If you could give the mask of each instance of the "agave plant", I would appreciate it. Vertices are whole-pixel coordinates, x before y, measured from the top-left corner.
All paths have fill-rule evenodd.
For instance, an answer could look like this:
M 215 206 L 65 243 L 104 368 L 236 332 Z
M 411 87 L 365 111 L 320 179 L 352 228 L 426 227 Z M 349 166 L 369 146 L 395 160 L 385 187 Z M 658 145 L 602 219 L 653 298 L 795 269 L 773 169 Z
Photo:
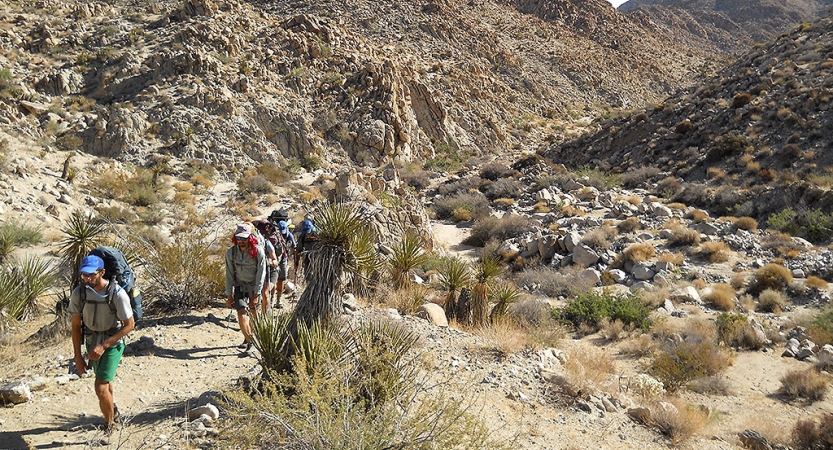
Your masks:
M 489 288 L 494 279 L 502 271 L 501 262 L 497 257 L 486 255 L 474 266 L 474 283 L 471 294 L 471 316 L 472 324 L 478 326 L 484 325 L 488 322 L 489 316 Z
M 11 260 L 6 264 L 0 267 L 0 310 L 3 314 L 0 321 L 25 320 L 35 316 L 39 310 L 38 301 L 41 296 L 54 286 L 55 282 L 54 269 L 48 261 L 34 257 L 30 257 L 22 261 Z M 1 323 L 0 327 L 5 328 L 6 323 Z
M 394 248 L 394 252 L 389 261 L 393 287 L 398 290 L 408 288 L 413 284 L 412 277 L 414 269 L 422 265 L 428 260 L 428 256 L 423 249 L 423 243 L 417 234 L 408 232 L 404 235 L 397 246 Z
M 515 286 L 508 282 L 503 282 L 496 285 L 492 288 L 490 293 L 492 298 L 496 303 L 490 314 L 490 322 L 494 322 L 505 316 L 509 305 L 516 302 L 520 296 L 520 295 Z
M 455 257 L 447 258 L 442 260 L 438 269 L 439 273 L 439 282 L 442 288 L 448 292 L 444 306 L 446 315 L 449 319 L 456 318 L 460 319 L 457 309 L 457 301 L 461 290 L 466 289 L 471 285 L 472 277 L 469 265 L 462 259 Z
M 316 321 L 327 323 L 340 316 L 342 309 L 341 295 L 344 288 L 354 282 L 354 278 L 364 276 L 375 271 L 378 265 L 375 248 L 375 235 L 367 224 L 369 220 L 355 205 L 339 203 L 330 203 L 319 207 L 313 213 L 318 230 L 315 243 L 305 255 L 305 276 L 307 285 L 300 298 L 295 311 L 296 317 L 301 321 L 311 324 Z
M 65 236 L 60 242 L 59 250 L 63 258 L 63 264 L 69 268 L 71 276 L 70 290 L 81 284 L 81 279 L 77 269 L 80 265 L 81 260 L 94 248 L 102 244 L 106 228 L 104 221 L 76 210 L 61 230 Z

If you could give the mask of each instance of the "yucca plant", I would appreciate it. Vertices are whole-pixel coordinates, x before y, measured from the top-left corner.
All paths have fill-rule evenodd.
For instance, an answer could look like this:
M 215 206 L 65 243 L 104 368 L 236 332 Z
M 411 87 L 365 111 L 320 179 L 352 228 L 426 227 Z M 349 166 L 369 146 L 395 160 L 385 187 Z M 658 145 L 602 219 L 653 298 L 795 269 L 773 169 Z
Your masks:
M 334 369 L 342 366 L 346 363 L 345 354 L 345 336 L 331 324 L 318 321 L 314 321 L 308 325 L 306 322 L 298 322 L 295 334 L 290 340 L 292 348 L 292 353 L 287 353 L 295 358 L 295 370 L 305 372 L 308 376 L 312 376 L 316 373 L 321 374 L 331 374 Z
M 71 275 L 70 284 L 71 290 L 80 285 L 82 281 L 78 272 L 81 260 L 94 248 L 103 244 L 106 223 L 90 214 L 85 214 L 80 211 L 75 211 L 61 230 L 65 236 L 60 242 L 59 250 L 63 258 L 63 264 L 68 267 Z
M 519 299 L 520 295 L 514 285 L 509 282 L 502 282 L 495 285 L 491 290 L 491 297 L 496 303 L 490 314 L 490 321 L 495 322 L 506 315 L 509 305 L 516 302 Z
M 34 257 L 30 257 L 22 261 L 12 260 L 0 267 L 0 313 L 0 321 L 20 321 L 29 319 L 39 313 L 38 301 L 41 296 L 53 287 L 56 279 L 52 265 L 48 261 Z M 6 323 L 1 323 L 0 328 L 5 328 Z
M 295 311 L 296 319 L 310 324 L 316 321 L 321 321 L 326 324 L 342 314 L 342 290 L 353 282 L 353 277 L 366 276 L 378 267 L 378 261 L 375 250 L 375 235 L 367 225 L 370 219 L 361 212 L 356 205 L 340 203 L 330 203 L 317 207 L 313 214 L 318 231 L 315 243 L 305 256 L 305 276 L 307 285 L 300 298 Z
M 441 260 L 438 270 L 439 272 L 439 282 L 441 287 L 448 292 L 444 306 L 447 318 L 451 319 L 454 318 L 460 319 L 457 309 L 457 301 L 461 290 L 470 286 L 472 279 L 470 267 L 467 262 L 457 257 L 447 257 Z
M 471 324 L 477 326 L 482 326 L 488 323 L 489 315 L 489 289 L 496 276 L 500 274 L 502 268 L 500 260 L 496 256 L 487 255 L 482 257 L 478 263 L 474 266 L 474 284 L 472 288 L 471 299 Z
M 428 254 L 424 252 L 423 243 L 419 236 L 415 233 L 409 232 L 404 235 L 396 247 L 394 247 L 394 252 L 389 261 L 392 280 L 394 289 L 404 289 L 410 287 L 413 283 L 412 278 L 414 269 L 424 264 L 428 259 Z
M 18 223 L 17 221 L 11 221 L 0 225 L 0 264 L 11 254 L 15 247 L 25 245 L 32 245 L 40 243 L 43 238 L 40 228 Z
M 276 373 L 283 373 L 291 370 L 292 364 L 290 357 L 287 351 L 291 338 L 288 328 L 292 317 L 290 313 L 276 315 L 268 314 L 258 314 L 255 319 L 251 321 L 252 327 L 252 336 L 253 344 L 258 351 L 261 365 L 268 374 Z
M 416 366 L 409 357 L 411 350 L 419 339 L 412 331 L 392 322 L 375 321 L 368 323 L 362 323 L 359 327 L 350 333 L 349 347 L 350 359 L 358 366 L 356 371 L 359 385 L 359 395 L 370 407 L 380 405 L 394 398 L 398 398 L 408 384 L 412 383 Z

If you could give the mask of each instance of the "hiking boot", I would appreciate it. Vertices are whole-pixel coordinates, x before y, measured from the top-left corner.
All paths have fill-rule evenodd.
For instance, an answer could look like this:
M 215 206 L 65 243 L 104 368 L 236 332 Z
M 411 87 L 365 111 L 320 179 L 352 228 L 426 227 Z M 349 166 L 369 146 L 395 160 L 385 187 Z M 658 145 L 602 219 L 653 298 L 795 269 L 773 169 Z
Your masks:
M 111 437 L 115 432 L 119 430 L 120 426 L 116 423 L 115 422 L 107 424 L 106 424 L 104 428 L 104 433 L 107 438 Z
M 251 343 L 247 343 L 247 344 L 244 351 L 247 353 L 251 353 L 253 348 L 253 344 Z
M 119 424 L 121 423 L 121 419 L 120 414 L 118 407 L 114 404 L 114 415 L 113 420 L 115 424 Z
M 247 341 L 245 340 L 240 344 L 235 347 L 242 350 L 245 349 L 246 349 L 252 345 Z

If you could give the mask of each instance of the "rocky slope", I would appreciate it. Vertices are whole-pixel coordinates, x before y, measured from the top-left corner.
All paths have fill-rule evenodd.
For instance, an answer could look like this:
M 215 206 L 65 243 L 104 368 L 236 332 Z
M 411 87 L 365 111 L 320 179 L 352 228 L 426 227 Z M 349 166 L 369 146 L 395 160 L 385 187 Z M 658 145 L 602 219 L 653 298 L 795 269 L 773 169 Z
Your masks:
M 755 44 L 768 41 L 802 22 L 810 21 L 823 15 L 830 9 L 831 4 L 830 0 L 799 0 L 779 1 L 765 0 L 743 1 L 685 0 L 630 0 L 620 5 L 619 10 L 631 16 L 643 16 L 676 38 L 697 45 L 715 46 L 724 51 L 734 54 L 744 53 Z
M 655 182 L 666 179 L 656 190 L 670 196 L 679 195 L 691 204 L 712 208 L 721 214 L 747 215 L 765 218 L 771 213 L 790 206 L 831 211 L 829 174 L 833 156 L 829 130 L 833 123 L 829 105 L 833 76 L 833 20 L 829 17 L 796 28 L 768 44 L 756 47 L 719 74 L 695 90 L 684 91 L 647 110 L 603 123 L 598 131 L 571 142 L 546 148 L 541 152 L 555 161 L 577 167 L 590 164 L 603 170 L 621 173 L 634 185 L 646 180 Z M 688 193 L 679 191 L 687 185 Z
M 0 10 L 3 73 L 0 100 L 0 121 L 6 129 L 37 138 L 44 145 L 142 163 L 152 154 L 201 159 L 228 170 L 261 161 L 295 161 L 324 156 L 327 163 L 378 166 L 392 160 L 465 160 L 468 156 L 534 147 L 544 136 L 560 134 L 560 125 L 614 106 L 634 107 L 666 96 L 715 64 L 711 54 L 668 46 L 659 34 L 622 15 L 603 2 L 520 2 L 472 1 L 368 2 L 364 1 L 262 2 L 191 0 L 180 2 L 52 2 L 4 4 Z

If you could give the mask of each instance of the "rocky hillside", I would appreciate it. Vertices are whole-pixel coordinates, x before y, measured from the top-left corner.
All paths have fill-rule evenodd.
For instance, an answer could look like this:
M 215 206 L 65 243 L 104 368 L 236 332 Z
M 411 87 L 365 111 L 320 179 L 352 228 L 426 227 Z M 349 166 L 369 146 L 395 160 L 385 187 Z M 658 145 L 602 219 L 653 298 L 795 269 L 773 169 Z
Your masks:
M 655 24 L 677 39 L 696 45 L 714 46 L 720 50 L 734 54 L 744 53 L 755 44 L 772 40 L 780 34 L 801 23 L 810 21 L 823 15 L 830 9 L 831 0 L 794 0 L 782 1 L 766 0 L 744 1 L 696 0 L 629 0 L 620 6 L 619 10 L 634 18 L 638 16 L 643 17 Z
M 190 0 L 179 2 L 12 2 L 0 6 L 0 66 L 0 123 L 8 130 L 38 139 L 42 145 L 142 163 L 153 153 L 206 160 L 222 170 L 249 165 L 254 161 L 301 161 L 322 159 L 328 163 L 379 166 L 393 159 L 426 161 L 436 157 L 438 165 L 485 153 L 534 147 L 547 135 L 559 136 L 565 123 L 601 113 L 611 106 L 633 107 L 657 100 L 686 85 L 715 62 L 713 55 L 670 47 L 655 31 L 618 13 L 605 2 L 398 1 L 381 3 L 364 1 L 258 2 Z
M 699 206 L 712 208 L 721 214 L 748 215 L 763 218 L 788 206 L 831 211 L 830 179 L 833 156 L 829 131 L 833 123 L 829 105 L 833 78 L 833 20 L 829 17 L 795 28 L 789 33 L 744 55 L 720 74 L 694 90 L 681 92 L 650 109 L 604 123 L 596 133 L 562 145 L 553 145 L 541 152 L 555 161 L 578 167 L 589 164 L 604 170 L 621 174 L 626 184 L 639 185 L 642 181 L 663 182 L 653 187 L 657 192 Z

